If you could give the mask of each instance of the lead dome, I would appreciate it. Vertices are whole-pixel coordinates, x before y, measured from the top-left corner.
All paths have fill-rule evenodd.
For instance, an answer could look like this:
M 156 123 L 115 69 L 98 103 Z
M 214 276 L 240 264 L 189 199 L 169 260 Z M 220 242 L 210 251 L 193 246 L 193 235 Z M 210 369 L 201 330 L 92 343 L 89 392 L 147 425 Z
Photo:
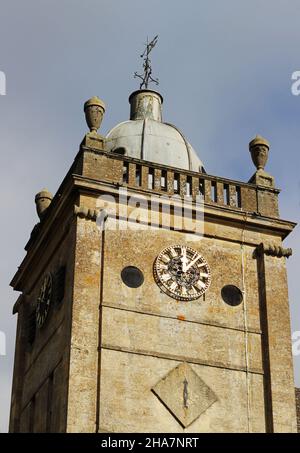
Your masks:
M 192 147 L 178 128 L 171 124 L 162 122 L 162 109 L 163 97 L 158 93 L 151 90 L 139 90 L 132 93 L 129 98 L 130 108 L 130 120 L 122 122 L 110 130 L 106 137 L 106 144 L 108 151 L 114 152 L 138 159 L 170 166 L 181 169 L 190 170 L 197 172 L 205 172 L 203 164 Z

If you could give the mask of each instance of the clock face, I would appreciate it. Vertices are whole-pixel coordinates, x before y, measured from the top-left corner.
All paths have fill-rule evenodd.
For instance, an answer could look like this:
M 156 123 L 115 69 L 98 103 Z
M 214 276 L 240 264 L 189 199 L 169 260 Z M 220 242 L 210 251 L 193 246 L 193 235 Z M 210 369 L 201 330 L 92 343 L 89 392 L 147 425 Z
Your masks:
M 48 314 L 51 302 L 52 294 L 52 277 L 50 273 L 45 276 L 45 277 L 42 283 L 42 284 L 37 301 L 36 314 L 36 318 L 37 326 L 41 328 L 45 321 Z
M 156 259 L 154 265 L 154 276 L 157 283 L 162 290 L 170 296 L 176 299 L 185 301 L 198 299 L 209 287 L 211 279 L 209 266 L 204 258 L 196 251 L 190 247 L 179 245 L 173 245 L 162 250 Z

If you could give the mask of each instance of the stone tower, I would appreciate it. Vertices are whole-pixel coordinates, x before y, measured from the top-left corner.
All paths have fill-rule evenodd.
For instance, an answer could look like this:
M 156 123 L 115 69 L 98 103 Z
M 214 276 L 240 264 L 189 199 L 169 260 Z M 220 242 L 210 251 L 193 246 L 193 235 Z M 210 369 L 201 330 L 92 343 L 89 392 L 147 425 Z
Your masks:
M 117 125 L 104 137 L 97 133 L 105 108 L 104 103 L 95 96 L 84 105 L 89 130 L 70 169 L 54 197 L 45 189 L 35 197 L 40 222 L 35 226 L 25 249 L 27 253 L 11 283 L 14 289 L 21 292 L 13 311 L 18 317 L 10 426 L 11 432 L 296 432 L 296 417 L 286 267 L 285 260 L 292 252 L 281 244 L 296 224 L 279 218 L 278 194 L 273 177 L 264 171 L 269 151 L 269 142 L 258 136 L 250 142 L 250 152 L 257 170 L 248 183 L 208 175 L 196 153 L 181 132 L 173 125 L 162 122 L 162 96 L 148 89 L 134 92 L 130 97 L 130 120 Z

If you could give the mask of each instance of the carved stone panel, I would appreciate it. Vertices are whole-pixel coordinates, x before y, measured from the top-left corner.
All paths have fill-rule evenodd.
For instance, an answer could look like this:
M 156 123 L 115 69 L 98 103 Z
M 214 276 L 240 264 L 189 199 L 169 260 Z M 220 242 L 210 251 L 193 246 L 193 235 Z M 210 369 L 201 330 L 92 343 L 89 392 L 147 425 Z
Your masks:
M 182 363 L 172 370 L 161 380 L 154 386 L 152 390 L 160 400 L 180 423 L 185 427 L 189 426 L 193 422 L 214 403 L 217 401 L 217 397 L 212 390 L 187 363 Z

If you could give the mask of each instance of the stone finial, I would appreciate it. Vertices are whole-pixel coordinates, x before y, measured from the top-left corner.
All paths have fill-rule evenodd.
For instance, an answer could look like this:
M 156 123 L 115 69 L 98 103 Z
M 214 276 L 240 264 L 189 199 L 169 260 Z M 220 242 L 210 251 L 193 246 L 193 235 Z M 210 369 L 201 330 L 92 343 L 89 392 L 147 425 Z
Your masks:
M 105 111 L 105 106 L 104 102 L 100 99 L 95 96 L 85 102 L 84 106 L 84 110 L 87 124 L 90 130 L 90 132 L 86 134 L 80 146 L 90 147 L 88 148 L 103 150 L 105 140 L 103 136 L 99 135 L 97 131 L 100 127 Z
M 84 106 L 84 110 L 87 124 L 90 130 L 90 132 L 94 131 L 97 132 L 97 131 L 100 127 L 104 114 L 105 110 L 105 106 L 104 102 L 100 99 L 95 96 L 85 102 Z
M 264 170 L 266 164 L 268 159 L 268 154 L 270 147 L 269 142 L 265 139 L 259 135 L 255 135 L 257 136 L 249 143 L 249 150 L 251 154 L 252 160 L 258 171 L 260 169 Z
M 42 189 L 39 193 L 36 194 L 35 199 L 37 214 L 41 220 L 44 216 L 53 198 L 52 194 L 46 189 Z
M 267 173 L 264 169 L 267 163 L 270 146 L 269 142 L 261 136 L 257 135 L 254 139 L 250 141 L 249 146 L 249 152 L 250 150 L 252 160 L 257 169 L 256 173 L 255 173 L 248 182 L 263 186 L 271 187 L 275 187 L 274 177 Z

